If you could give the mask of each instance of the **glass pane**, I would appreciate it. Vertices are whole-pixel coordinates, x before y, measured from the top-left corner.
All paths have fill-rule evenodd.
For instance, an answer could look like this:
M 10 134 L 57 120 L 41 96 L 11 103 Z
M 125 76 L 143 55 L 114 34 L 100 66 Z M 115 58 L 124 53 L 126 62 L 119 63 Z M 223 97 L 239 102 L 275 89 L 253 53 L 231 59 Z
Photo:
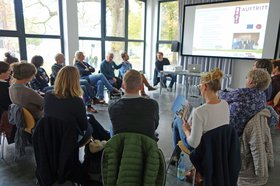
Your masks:
M 121 54 L 125 49 L 125 43 L 123 42 L 107 41 L 105 43 L 105 47 L 106 51 L 105 56 L 106 57 L 108 52 L 110 52 L 114 53 L 114 57 L 113 61 L 117 64 L 120 64 L 122 61 Z
M 127 52 L 129 56 L 129 61 L 132 65 L 133 69 L 138 70 L 143 70 L 143 66 L 144 56 L 143 52 L 144 50 L 144 44 L 141 42 L 129 42 L 128 45 L 128 50 Z
M 125 25 L 125 1 L 123 0 L 107 0 L 106 3 L 106 36 L 124 37 Z
M 102 61 L 101 56 L 101 41 L 87 40 L 80 40 L 79 43 L 79 50 L 83 52 L 86 57 L 86 59 L 85 59 L 88 63 L 94 67 L 96 72 L 98 72 L 100 68 L 100 65 Z
M 178 61 L 178 53 L 176 52 L 172 52 L 171 49 L 171 44 L 159 44 L 159 51 L 162 52 L 163 52 L 165 58 L 168 58 L 172 66 L 173 65 L 177 65 Z
M 43 34 L 56 35 L 60 35 L 59 15 L 58 6 L 58 0 L 23 0 L 23 8 L 24 18 L 25 32 L 29 34 Z
M 0 0 L 0 31 L 1 29 L 6 30 L 16 30 L 15 16 L 14 1 L 10 0 Z
M 35 55 L 40 55 L 43 57 L 44 61 L 43 67 L 46 71 L 49 76 L 51 73 L 51 67 L 55 62 L 54 58 L 57 53 L 61 52 L 61 47 L 60 40 L 58 39 L 51 39 L 33 38 L 27 38 L 26 41 L 27 53 L 28 61 L 30 62 L 32 57 Z M 66 61 L 66 65 L 70 63 Z
M 11 53 L 11 55 L 19 59 L 20 61 L 20 57 L 19 44 L 18 38 L 6 37 L 0 37 L 0 57 L 1 55 L 0 61 L 3 60 L 4 60 L 4 53 L 9 52 Z
M 178 36 L 179 30 L 178 32 L 179 27 L 178 8 L 178 1 L 173 1 L 171 2 L 164 2 L 160 3 L 160 27 L 159 25 L 160 40 L 178 40 L 179 38 L 179 34 Z
M 129 0 L 129 6 L 128 25 L 128 38 L 131 39 L 144 39 L 144 33 L 145 15 L 145 3 L 137 0 Z
M 101 0 L 87 1 L 89 0 L 79 0 L 77 6 L 78 4 L 78 22 L 79 36 L 92 37 L 101 37 Z

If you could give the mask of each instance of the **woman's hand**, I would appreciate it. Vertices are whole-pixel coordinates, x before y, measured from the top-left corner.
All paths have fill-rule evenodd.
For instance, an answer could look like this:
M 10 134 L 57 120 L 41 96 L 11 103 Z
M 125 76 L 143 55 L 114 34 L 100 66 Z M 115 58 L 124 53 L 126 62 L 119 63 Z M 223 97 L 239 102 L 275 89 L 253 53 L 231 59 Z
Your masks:
M 183 119 L 183 121 L 182 128 L 186 136 L 189 137 L 190 136 L 191 128 L 187 121 Z

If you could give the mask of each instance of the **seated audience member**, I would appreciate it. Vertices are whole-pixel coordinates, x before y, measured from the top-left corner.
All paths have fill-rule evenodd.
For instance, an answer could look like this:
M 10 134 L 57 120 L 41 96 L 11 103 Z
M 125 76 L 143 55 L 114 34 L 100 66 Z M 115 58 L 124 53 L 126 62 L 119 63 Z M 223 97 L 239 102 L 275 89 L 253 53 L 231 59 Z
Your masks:
M 120 76 L 123 77 L 124 77 L 124 75 L 127 71 L 132 69 L 132 64 L 127 60 L 129 60 L 129 56 L 128 56 L 127 52 L 123 52 L 121 55 L 121 56 L 123 60 L 123 62 L 121 68 L 119 69 L 120 73 Z M 147 90 L 151 91 L 156 90 L 156 88 L 152 87 L 147 80 L 143 73 L 141 73 L 142 81 L 143 83 L 141 87 L 141 96 L 147 96 L 146 92 L 145 94 L 144 85 L 149 89 Z
M 35 90 L 39 90 L 43 92 L 45 92 L 47 87 L 49 87 L 48 82 L 49 84 L 49 78 L 46 72 L 42 67 L 44 62 L 43 57 L 38 55 L 36 55 L 32 57 L 31 62 L 37 69 L 37 72 L 34 79 L 31 82 L 31 87 Z
M 52 72 L 50 76 L 51 76 L 51 85 L 53 85 L 58 72 L 65 64 L 65 57 L 62 53 L 58 53 L 55 55 L 55 59 L 56 63 L 52 65 L 51 70 Z
M 82 99 L 81 98 L 83 92 L 80 86 L 79 80 L 80 78 L 79 72 L 77 68 L 73 66 L 66 66 L 59 70 L 56 78 L 53 92 L 49 92 L 45 94 L 44 101 L 44 117 L 49 118 L 55 118 L 70 125 L 75 125 L 77 142 L 78 144 L 78 134 L 82 138 L 87 132 L 85 131 L 92 130 L 88 123 L 85 107 Z M 87 173 L 82 167 L 78 157 L 79 157 L 79 153 L 77 144 L 68 144 L 68 148 L 76 148 L 73 155 L 69 155 L 69 157 L 77 157 L 70 160 L 73 162 L 68 162 L 68 166 L 72 165 L 77 167 L 68 167 L 68 171 L 75 171 L 69 173 L 68 178 L 69 179 L 76 181 L 79 183 L 83 183 L 89 180 Z M 90 141 L 88 140 L 82 140 L 85 141 Z
M 8 81 L 7 81 L 10 77 L 11 73 L 11 69 L 9 63 L 8 63 L 1 61 L 0 62 L 0 118 L 3 111 L 7 111 L 9 106 L 11 103 L 11 101 L 9 95 L 9 87 L 10 85 Z
M 271 77 L 272 69 L 272 64 L 271 60 L 267 59 L 256 59 L 254 64 L 253 69 L 260 68 L 267 70 L 267 71 Z M 268 88 L 264 90 L 266 97 L 266 101 L 267 101 L 271 100 L 272 88 L 272 84 L 269 84 Z
M 43 98 L 36 92 L 32 89 L 26 86 L 34 77 L 37 71 L 36 72 L 36 67 L 32 64 L 24 62 L 19 62 L 21 63 L 15 63 L 12 65 L 13 77 L 13 84 L 10 86 L 9 91 L 9 95 L 12 102 L 12 103 L 17 104 L 29 110 L 35 119 L 36 120 L 40 119 L 43 115 Z
M 172 91 L 172 88 L 174 84 L 176 81 L 176 74 L 162 74 L 159 72 L 163 71 L 163 66 L 166 65 L 170 65 L 170 63 L 168 59 L 163 57 L 163 53 L 161 52 L 157 52 L 157 59 L 155 63 L 154 80 L 154 86 L 156 86 L 159 82 L 159 76 L 161 76 L 162 80 L 162 86 L 165 88 L 167 88 L 166 83 L 167 77 L 171 77 L 172 79 L 169 85 L 167 90 L 170 91 Z
M 272 74 L 273 74 L 272 79 L 271 86 L 272 84 L 272 89 L 271 100 L 273 100 L 276 95 L 280 90 L 280 59 L 276 60 L 273 60 L 272 63 L 273 67 Z
M 5 58 L 4 62 L 6 62 L 10 64 L 17 62 L 19 62 L 18 58 L 17 58 L 13 56 L 12 56 L 10 52 L 6 52 L 5 54 Z
M 262 110 L 266 107 L 266 97 L 264 92 L 267 88 L 271 82 L 271 78 L 268 72 L 264 69 L 257 68 L 249 71 L 247 75 L 246 84 L 246 88 L 240 88 L 228 92 L 226 91 L 220 92 L 220 98 L 226 100 L 230 106 L 230 124 L 237 130 L 238 136 L 242 135 L 244 128 L 248 121 L 256 114 Z
M 84 61 L 85 57 L 82 51 L 76 51 L 75 56 L 74 62 L 76 67 L 78 68 L 80 73 L 81 79 L 84 79 L 88 81 L 92 86 L 96 86 L 97 88 L 97 95 L 100 100 L 103 100 L 104 98 L 104 86 L 106 87 L 111 94 L 117 93 L 118 94 L 120 93 L 118 89 L 114 88 L 109 82 L 103 74 L 98 74 L 92 75 L 93 72 L 95 72 L 95 70 L 92 66 L 85 62 Z
M 155 100 L 148 98 L 140 97 L 139 93 L 142 84 L 142 80 L 141 75 L 138 71 L 134 70 L 130 70 L 126 72 L 123 80 L 124 82 L 124 88 L 125 92 L 124 96 L 120 99 L 110 104 L 108 110 L 113 129 L 113 134 L 116 134 L 124 132 L 131 132 L 140 133 L 148 136 L 155 139 L 155 130 L 157 129 L 159 122 L 159 108 L 158 104 Z
M 121 68 L 122 64 L 122 63 L 118 65 L 113 61 L 114 55 L 113 53 L 108 53 L 106 57 L 106 60 L 104 59 L 101 64 L 100 68 L 100 72 L 105 76 L 112 85 L 118 89 L 120 89 L 122 85 L 122 80 L 114 75 L 114 70 L 117 69 Z
M 173 138 L 175 147 L 180 139 L 183 143 L 189 150 L 191 150 L 199 145 L 202 135 L 206 132 L 221 126 L 229 124 L 229 107 L 227 102 L 218 98 L 217 93 L 221 88 L 221 81 L 223 74 L 220 69 L 216 68 L 210 72 L 205 73 L 201 75 L 199 87 L 202 96 L 205 100 L 205 104 L 202 105 L 194 109 L 193 110 L 187 122 L 184 113 L 182 117 L 176 117 L 173 123 Z M 180 155 L 177 151 L 177 161 Z

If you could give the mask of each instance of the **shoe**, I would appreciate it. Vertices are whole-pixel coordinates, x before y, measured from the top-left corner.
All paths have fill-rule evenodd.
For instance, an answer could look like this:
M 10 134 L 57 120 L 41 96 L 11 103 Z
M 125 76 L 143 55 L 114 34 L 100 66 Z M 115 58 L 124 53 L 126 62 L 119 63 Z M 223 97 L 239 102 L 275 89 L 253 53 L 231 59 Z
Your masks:
M 149 97 L 145 92 L 141 92 L 141 96 L 144 97 Z
M 157 90 L 157 88 L 150 86 L 148 86 L 148 91 L 152 91 Z
M 105 100 L 96 99 L 94 100 L 93 101 L 94 106 L 96 104 L 106 104 Z
M 89 107 L 85 110 L 88 112 L 95 113 L 97 113 L 97 109 L 96 111 L 93 107 Z

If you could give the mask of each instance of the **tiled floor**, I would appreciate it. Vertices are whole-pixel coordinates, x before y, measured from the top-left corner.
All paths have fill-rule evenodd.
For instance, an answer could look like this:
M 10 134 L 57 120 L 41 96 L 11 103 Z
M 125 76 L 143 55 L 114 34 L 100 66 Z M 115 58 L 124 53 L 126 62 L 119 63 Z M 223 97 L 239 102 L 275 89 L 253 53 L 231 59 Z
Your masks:
M 0 160 L 0 186 L 27 186 L 35 185 L 36 181 L 34 174 L 34 170 L 35 166 L 34 161 L 32 148 L 27 148 L 27 154 L 15 162 L 13 161 L 14 147 L 13 145 L 6 145 L 4 153 L 5 156 L 5 160 Z M 165 90 L 162 91 L 162 95 L 159 95 L 159 90 L 147 92 L 151 97 L 158 101 L 160 110 L 160 124 L 157 132 L 159 133 L 159 140 L 158 145 L 163 151 L 167 162 L 170 157 L 173 149 L 172 142 L 172 135 L 171 124 L 173 116 L 171 112 L 171 106 L 177 94 L 183 94 L 183 90 L 179 84 L 176 92 L 168 92 Z M 271 171 L 268 183 L 266 184 L 269 186 L 275 186 L 279 185 L 280 181 L 279 173 L 280 171 L 280 130 L 276 129 L 272 129 L 272 135 L 274 146 L 275 164 L 275 168 Z M 109 119 L 107 111 L 107 106 L 95 106 L 98 111 L 95 115 L 98 121 L 103 124 L 105 128 L 109 129 Z M 187 186 L 191 184 L 177 180 L 175 176 L 176 172 L 175 168 L 171 166 L 168 172 L 167 177 L 166 186 L 180 186 L 182 185 Z

